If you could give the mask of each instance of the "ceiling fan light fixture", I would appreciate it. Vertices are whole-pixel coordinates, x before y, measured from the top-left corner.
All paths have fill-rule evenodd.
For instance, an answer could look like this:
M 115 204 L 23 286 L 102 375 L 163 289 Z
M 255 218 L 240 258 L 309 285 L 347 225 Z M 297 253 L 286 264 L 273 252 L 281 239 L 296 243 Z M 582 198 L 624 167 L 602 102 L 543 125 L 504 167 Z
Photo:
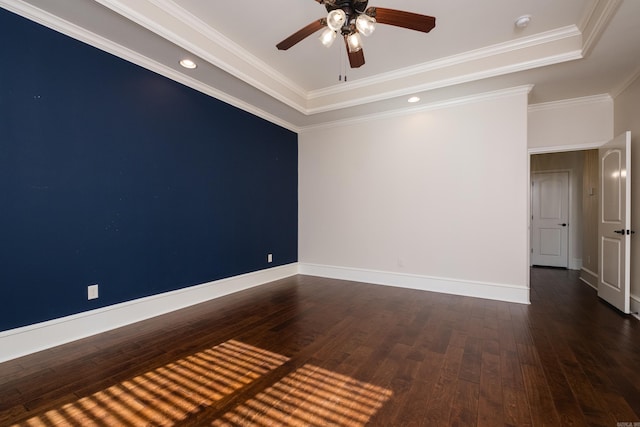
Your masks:
M 346 20 L 346 13 L 341 9 L 336 9 L 329 12 L 327 16 L 327 25 L 330 29 L 334 31 L 338 31 L 345 24 Z
M 375 29 L 376 19 L 366 14 L 362 14 L 357 17 L 356 22 L 356 27 L 359 33 L 363 35 L 368 37 L 373 33 Z
M 362 48 L 362 41 L 359 33 L 355 32 L 353 32 L 347 36 L 347 42 L 349 53 L 354 53 L 360 51 Z
M 337 36 L 337 32 L 329 28 L 326 28 L 322 33 L 319 39 L 323 45 L 324 46 L 328 48 L 331 47 L 335 40 Z
M 406 11 L 381 7 L 368 7 L 369 0 L 316 0 L 326 11 L 323 18 L 315 20 L 275 45 L 278 50 L 287 50 L 313 34 L 322 33 L 320 40 L 326 46 L 330 46 L 334 38 L 340 37 L 344 39 L 345 46 L 348 53 L 349 67 L 358 68 L 365 64 L 361 35 L 369 36 L 374 30 L 378 23 L 421 32 L 426 34 L 436 27 L 436 17 Z

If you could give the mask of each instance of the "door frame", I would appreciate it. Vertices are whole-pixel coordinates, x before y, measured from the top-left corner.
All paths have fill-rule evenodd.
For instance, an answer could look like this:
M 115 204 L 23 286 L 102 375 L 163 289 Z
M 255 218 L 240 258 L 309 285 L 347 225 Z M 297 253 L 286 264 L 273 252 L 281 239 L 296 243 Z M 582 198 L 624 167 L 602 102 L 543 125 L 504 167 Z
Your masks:
M 527 220 L 526 222 L 527 226 L 526 253 L 528 264 L 531 267 L 531 208 L 532 210 L 531 203 L 532 198 L 531 187 L 531 156 L 538 154 L 546 154 L 568 152 L 581 151 L 599 149 L 606 141 L 602 142 L 590 143 L 583 144 L 543 147 L 527 148 L 527 171 L 528 175 L 527 182 Z M 530 289 L 530 280 L 528 275 L 527 283 Z
M 571 169 L 549 169 L 551 170 L 537 171 L 530 171 L 529 175 L 530 187 L 530 195 L 529 208 L 530 214 L 529 223 L 530 239 L 529 263 L 530 267 L 533 265 L 531 255 L 533 248 L 532 243 L 533 229 L 531 225 L 531 222 L 533 214 L 533 194 L 531 191 L 533 181 L 532 179 L 534 174 L 541 174 L 564 173 L 568 173 L 568 190 L 567 194 L 568 200 L 567 212 L 568 220 L 568 224 L 567 259 L 567 269 L 572 269 L 573 252 L 571 243 L 572 241 L 572 233 L 577 232 L 572 220 L 573 211 L 572 207 L 573 193 L 573 183 L 574 175 Z M 572 151 L 584 151 L 582 150 L 569 150 Z M 555 154 L 553 153 L 543 153 L 545 154 Z

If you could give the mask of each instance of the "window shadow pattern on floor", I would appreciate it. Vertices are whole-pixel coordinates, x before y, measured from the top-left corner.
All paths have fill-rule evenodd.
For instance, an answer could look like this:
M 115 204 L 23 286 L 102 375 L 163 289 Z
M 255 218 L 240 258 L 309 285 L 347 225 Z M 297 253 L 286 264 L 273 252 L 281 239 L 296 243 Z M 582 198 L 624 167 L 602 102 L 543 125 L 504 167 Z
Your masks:
M 35 415 L 16 425 L 32 427 L 58 425 L 107 426 L 139 426 L 143 425 L 176 426 L 197 418 L 199 414 L 205 414 L 215 404 L 229 397 L 290 361 L 288 357 L 234 340 L 231 340 L 170 363 L 92 394 Z M 214 426 L 364 426 L 391 396 L 391 391 L 313 365 L 307 364 L 282 377 L 278 376 L 249 399 L 236 405 L 207 423 Z

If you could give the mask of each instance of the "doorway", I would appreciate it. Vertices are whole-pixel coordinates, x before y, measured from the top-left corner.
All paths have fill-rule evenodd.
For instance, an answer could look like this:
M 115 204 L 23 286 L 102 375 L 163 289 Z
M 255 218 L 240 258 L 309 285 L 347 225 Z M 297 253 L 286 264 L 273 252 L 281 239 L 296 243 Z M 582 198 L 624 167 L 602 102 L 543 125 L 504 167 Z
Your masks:
M 593 149 L 586 150 L 568 151 L 534 154 L 530 154 L 530 181 L 534 182 L 536 175 L 562 173 L 567 174 L 568 184 L 568 196 L 567 221 L 555 221 L 556 227 L 565 228 L 567 235 L 566 264 L 559 265 L 568 269 L 580 271 L 580 279 L 597 289 L 598 273 L 598 238 L 597 233 L 598 225 L 598 151 Z M 530 255 L 530 265 L 553 265 L 534 256 L 534 222 L 531 218 Z M 552 252 L 553 246 L 561 236 L 560 232 L 546 230 L 547 238 L 552 239 L 547 242 L 546 252 Z M 532 187 L 531 198 L 531 206 L 533 210 L 533 202 L 534 192 Z M 552 205 L 556 212 L 561 207 Z M 567 224 L 566 228 L 561 226 L 556 224 Z

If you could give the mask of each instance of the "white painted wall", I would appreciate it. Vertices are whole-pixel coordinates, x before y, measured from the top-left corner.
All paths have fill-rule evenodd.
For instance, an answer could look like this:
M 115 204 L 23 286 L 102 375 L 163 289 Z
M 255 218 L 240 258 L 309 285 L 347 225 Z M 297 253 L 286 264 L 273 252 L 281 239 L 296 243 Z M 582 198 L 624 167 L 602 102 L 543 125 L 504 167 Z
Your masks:
M 631 210 L 632 214 L 631 227 L 637 233 L 631 237 L 631 292 L 632 296 L 631 309 L 635 312 L 640 311 L 640 73 L 633 83 L 626 88 L 622 93 L 615 98 L 615 135 L 621 134 L 627 130 L 631 130 L 632 146 L 631 178 L 632 204 Z
M 299 257 L 301 272 L 483 297 L 528 302 L 528 220 L 527 89 L 519 88 L 403 116 L 383 118 L 363 123 L 338 125 L 328 128 L 305 131 L 299 135 Z
M 606 142 L 613 138 L 613 100 L 607 95 L 581 98 L 541 104 L 534 104 L 529 107 L 528 122 L 528 149 L 541 149 L 550 147 L 570 149 L 574 146 L 581 146 L 585 148 L 591 148 Z

